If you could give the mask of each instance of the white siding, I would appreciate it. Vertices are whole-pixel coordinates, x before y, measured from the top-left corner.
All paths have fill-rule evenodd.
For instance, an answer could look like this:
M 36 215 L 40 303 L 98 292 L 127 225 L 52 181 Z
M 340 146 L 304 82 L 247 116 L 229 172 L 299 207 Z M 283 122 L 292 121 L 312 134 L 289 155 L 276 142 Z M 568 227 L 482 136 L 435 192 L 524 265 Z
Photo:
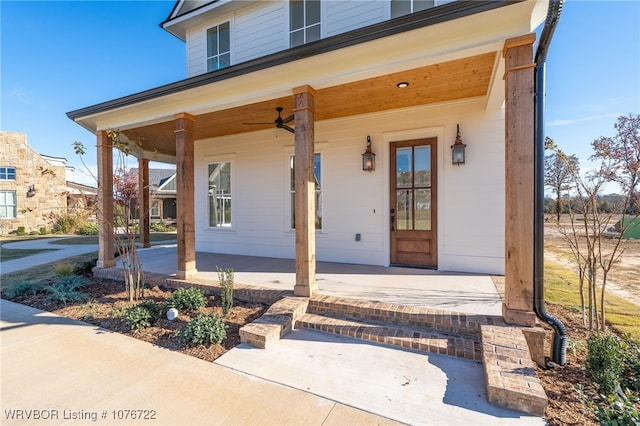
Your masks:
M 345 1 L 327 1 L 325 25 L 325 33 L 327 37 L 333 36 L 339 34 L 352 30 L 370 25 L 383 21 L 388 14 L 389 4 L 387 1 L 372 1 L 349 0 Z
M 235 48 L 234 63 L 238 63 L 283 50 L 287 48 L 285 7 L 287 2 L 262 2 L 258 5 L 248 8 L 237 13 L 235 19 L 235 31 L 233 36 L 235 40 Z
M 215 17 L 203 24 L 199 24 L 188 30 L 186 38 L 187 72 L 188 77 L 206 73 L 206 29 L 226 21 L 231 21 L 231 56 L 232 64 L 236 64 L 284 50 L 288 48 L 288 1 L 280 0 L 278 1 L 262 1 L 226 15 Z M 346 0 L 342 1 L 331 1 L 323 3 L 322 16 L 322 37 L 329 37 L 384 21 L 389 18 L 389 1 L 385 0 L 368 1 L 356 0 Z M 450 0 L 440 0 L 435 5 L 446 3 Z
M 438 146 L 439 179 L 438 186 L 438 235 L 439 269 L 444 270 L 501 274 L 504 270 L 504 124 L 502 111 L 486 112 L 482 103 L 477 101 L 437 107 L 424 107 L 316 123 L 316 138 L 323 163 L 323 230 L 316 233 L 317 260 L 380 265 L 389 265 L 389 165 L 389 142 L 410 138 L 439 135 Z M 275 129 L 236 136 L 196 141 L 196 249 L 202 251 L 288 258 L 294 258 L 295 235 L 289 228 L 288 156 L 293 151 L 293 134 Z M 234 230 L 209 229 L 207 225 L 207 198 L 206 177 L 207 163 L 232 157 L 234 179 L 233 183 Z M 463 140 L 467 145 L 467 165 L 452 166 L 450 146 L 454 140 L 458 122 Z M 371 173 L 361 171 L 361 155 L 365 148 L 367 135 L 371 136 L 376 157 L 376 170 Z M 355 242 L 355 233 L 361 233 L 361 242 Z

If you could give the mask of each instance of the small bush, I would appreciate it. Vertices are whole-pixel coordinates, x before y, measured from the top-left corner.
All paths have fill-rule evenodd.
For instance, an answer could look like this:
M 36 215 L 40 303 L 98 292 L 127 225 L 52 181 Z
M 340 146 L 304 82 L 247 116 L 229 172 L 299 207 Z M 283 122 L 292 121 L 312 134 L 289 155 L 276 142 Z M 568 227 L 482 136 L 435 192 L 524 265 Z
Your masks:
M 22 281 L 16 283 L 12 285 L 4 292 L 4 296 L 10 299 L 34 295 L 43 289 L 43 284 L 38 281 Z
M 89 275 L 92 273 L 92 269 L 96 266 L 97 262 L 97 258 L 93 258 L 92 260 L 85 261 L 75 265 L 73 269 L 73 274 L 78 275 Z
M 135 306 L 131 307 L 125 309 L 122 318 L 129 326 L 131 330 L 141 330 L 154 324 L 163 314 L 163 307 L 155 301 L 147 300 Z
M 16 231 L 16 235 L 21 236 L 22 236 L 26 235 L 26 231 L 24 226 L 19 226 Z
M 47 302 L 60 302 L 66 305 L 71 302 L 80 302 L 87 299 L 87 295 L 77 290 L 85 287 L 87 283 L 85 279 L 81 277 L 71 275 L 73 276 L 65 276 L 57 278 L 55 282 L 44 289 L 49 294 L 45 300 Z
M 48 235 L 49 233 L 49 231 L 45 228 L 47 227 L 40 227 L 39 230 L 39 234 L 42 235 Z
M 34 235 L 39 235 L 39 232 L 34 230 L 30 232 L 29 235 L 36 236 Z
M 590 375 L 592 379 L 598 386 L 599 392 L 604 395 L 616 394 L 620 384 L 621 376 L 624 370 L 624 362 L 625 358 L 622 345 L 619 339 L 611 335 L 593 334 L 587 341 L 587 356 L 585 362 L 587 371 Z
M 77 233 L 84 235 L 98 235 L 99 231 L 97 222 L 88 222 L 83 226 L 79 228 L 78 227 Z
M 154 222 L 150 224 L 150 230 L 156 232 L 167 232 L 173 230 L 174 228 L 168 225 L 163 221 L 158 221 L 160 222 Z
M 215 313 L 209 314 L 201 314 L 193 319 L 178 333 L 181 340 L 188 344 L 202 344 L 209 345 L 212 343 L 222 343 L 226 338 L 226 325 L 222 319 Z
M 73 265 L 70 264 L 65 262 L 66 263 L 60 263 L 55 265 L 54 268 L 54 274 L 58 277 L 65 277 L 72 276 L 74 273 L 74 269 Z
M 234 276 L 233 269 L 230 268 L 225 270 L 217 267 L 219 281 L 221 289 L 221 299 L 223 314 L 226 317 L 228 313 L 229 313 L 233 306 L 233 294 Z
M 638 399 L 631 391 L 628 390 L 622 394 L 608 395 L 605 401 L 594 409 L 595 418 L 601 425 L 610 426 L 635 426 L 640 424 L 640 412 L 637 405 Z
M 206 298 L 202 290 L 193 287 L 189 288 L 184 288 L 180 287 L 171 294 L 167 300 L 166 304 L 168 308 L 175 308 L 179 311 L 183 310 L 190 312 L 195 312 L 206 305 Z

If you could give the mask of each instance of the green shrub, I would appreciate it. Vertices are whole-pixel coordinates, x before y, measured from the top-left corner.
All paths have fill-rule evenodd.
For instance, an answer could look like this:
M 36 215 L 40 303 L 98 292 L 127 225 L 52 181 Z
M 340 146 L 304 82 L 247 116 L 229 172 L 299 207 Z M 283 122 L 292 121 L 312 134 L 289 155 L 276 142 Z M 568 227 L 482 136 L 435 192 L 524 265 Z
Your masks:
M 640 394 L 640 344 L 630 336 L 628 335 L 623 338 L 623 346 L 625 357 L 625 369 L 621 383 L 622 389 L 628 389 L 638 395 Z
M 226 317 L 228 313 L 229 313 L 233 306 L 233 294 L 234 276 L 233 269 L 222 269 L 217 267 L 219 282 L 221 289 L 221 299 L 223 314 Z
M 99 231 L 97 222 L 88 222 L 83 226 L 79 228 L 78 227 L 77 233 L 84 235 L 98 235 Z
M 73 274 L 78 275 L 89 275 L 92 273 L 92 269 L 96 266 L 97 262 L 97 258 L 93 258 L 92 260 L 85 261 L 75 265 L 73 269 Z
M 39 234 L 41 235 L 45 235 L 49 234 L 49 231 L 45 228 L 47 227 L 40 227 L 39 230 Z
M 209 345 L 212 343 L 220 343 L 226 339 L 226 325 L 222 319 L 215 313 L 208 314 L 200 314 L 189 322 L 184 328 L 180 330 L 179 335 L 181 340 L 188 344 L 202 344 Z
M 202 290 L 193 287 L 187 288 L 180 287 L 171 294 L 167 300 L 166 304 L 168 308 L 175 308 L 179 311 L 184 310 L 184 311 L 195 312 L 206 305 L 206 298 Z
M 164 221 L 160 221 L 158 222 L 154 222 L 150 224 L 150 230 L 156 232 L 167 232 L 173 229 L 173 228 L 168 226 Z
M 70 302 L 80 302 L 85 300 L 89 297 L 87 295 L 77 290 L 86 287 L 87 281 L 81 277 L 72 275 L 70 276 L 65 276 L 57 278 L 50 286 L 45 287 L 45 291 L 49 294 L 45 300 L 47 302 L 62 302 L 65 306 Z
M 4 292 L 4 296 L 10 299 L 14 299 L 14 298 L 34 295 L 43 289 L 43 284 L 39 281 L 22 281 L 13 284 L 6 290 Z
M 39 235 L 39 232 L 34 230 L 30 232 L 29 235 L 36 236 L 34 235 Z
M 24 226 L 19 226 L 16 231 L 16 235 L 21 236 L 22 236 L 26 235 L 26 231 Z
M 137 305 L 125 309 L 122 318 L 129 326 L 131 330 L 141 330 L 154 324 L 163 314 L 163 306 L 152 300 L 147 300 Z
M 640 425 L 640 412 L 638 408 L 638 398 L 631 391 L 627 390 L 621 396 L 620 394 L 608 395 L 605 401 L 594 409 L 595 418 L 604 426 L 635 426 Z
M 72 276 L 74 273 L 74 266 L 69 263 L 65 262 L 63 263 L 59 263 L 54 266 L 54 274 L 58 277 L 63 277 Z
M 621 376 L 624 370 L 624 363 L 625 357 L 622 345 L 620 340 L 614 336 L 610 335 L 593 334 L 587 341 L 587 356 L 585 362 L 586 369 L 592 379 L 598 386 L 598 391 L 604 395 L 616 394 L 620 384 Z

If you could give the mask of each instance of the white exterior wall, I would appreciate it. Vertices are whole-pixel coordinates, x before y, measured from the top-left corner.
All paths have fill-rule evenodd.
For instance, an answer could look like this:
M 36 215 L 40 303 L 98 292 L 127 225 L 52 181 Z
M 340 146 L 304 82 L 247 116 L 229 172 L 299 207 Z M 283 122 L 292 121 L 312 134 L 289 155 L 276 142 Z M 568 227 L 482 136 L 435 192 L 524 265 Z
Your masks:
M 389 143 L 395 141 L 436 136 L 438 140 L 438 260 L 439 270 L 502 274 L 504 270 L 504 130 L 503 111 L 486 112 L 482 100 L 372 114 L 316 123 L 316 152 L 322 153 L 323 230 L 316 233 L 317 260 L 378 265 L 389 265 Z M 196 249 L 200 251 L 287 258 L 293 258 L 295 253 L 295 234 L 289 227 L 290 215 L 288 158 L 293 151 L 293 134 L 274 129 L 235 136 L 197 141 L 195 154 Z M 212 229 L 208 228 L 207 164 L 221 161 L 232 161 L 233 229 Z M 450 145 L 455 141 L 456 126 L 459 122 L 463 141 L 467 146 L 467 165 L 452 166 Z M 365 148 L 367 135 L 371 136 L 373 150 L 376 154 L 376 171 L 368 173 L 361 170 L 361 155 Z M 361 233 L 361 242 L 355 242 L 355 233 Z

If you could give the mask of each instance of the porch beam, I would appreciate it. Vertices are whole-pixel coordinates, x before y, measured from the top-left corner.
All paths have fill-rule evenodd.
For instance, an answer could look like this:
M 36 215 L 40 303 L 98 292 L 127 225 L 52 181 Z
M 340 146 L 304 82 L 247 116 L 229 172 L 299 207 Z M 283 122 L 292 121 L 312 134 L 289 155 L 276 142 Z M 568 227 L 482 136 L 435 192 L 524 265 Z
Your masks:
M 175 115 L 176 167 L 177 233 L 177 252 L 178 262 L 176 275 L 178 279 L 187 279 L 197 274 L 195 251 L 195 224 L 194 201 L 194 137 L 195 117 L 187 113 L 180 113 Z
M 295 172 L 294 186 L 295 190 L 295 204 L 296 268 L 296 283 L 294 287 L 294 296 L 311 297 L 317 293 L 316 269 L 315 234 L 315 187 L 314 164 L 314 103 L 315 91 L 309 86 L 303 86 L 294 89 L 295 141 L 295 158 L 294 162 Z
M 99 243 L 97 267 L 107 269 L 115 266 L 115 259 L 114 255 L 115 247 L 114 224 L 113 165 L 113 149 L 112 142 L 109 137 L 107 131 L 99 131 L 96 133 L 97 139 L 97 177 L 98 183 L 97 194 L 98 208 L 97 212 L 98 230 L 98 239 Z
M 142 158 L 138 158 L 138 185 L 139 189 L 138 194 L 138 205 L 139 227 L 140 242 L 145 249 L 151 246 L 150 241 L 150 199 L 149 176 L 149 160 Z
M 503 305 L 503 317 L 507 323 L 525 326 L 535 326 L 536 317 L 533 311 L 534 283 L 534 111 L 534 78 L 533 45 L 535 41 L 535 33 L 506 40 L 503 52 L 505 60 L 505 141 L 506 145 L 505 172 L 505 297 Z

